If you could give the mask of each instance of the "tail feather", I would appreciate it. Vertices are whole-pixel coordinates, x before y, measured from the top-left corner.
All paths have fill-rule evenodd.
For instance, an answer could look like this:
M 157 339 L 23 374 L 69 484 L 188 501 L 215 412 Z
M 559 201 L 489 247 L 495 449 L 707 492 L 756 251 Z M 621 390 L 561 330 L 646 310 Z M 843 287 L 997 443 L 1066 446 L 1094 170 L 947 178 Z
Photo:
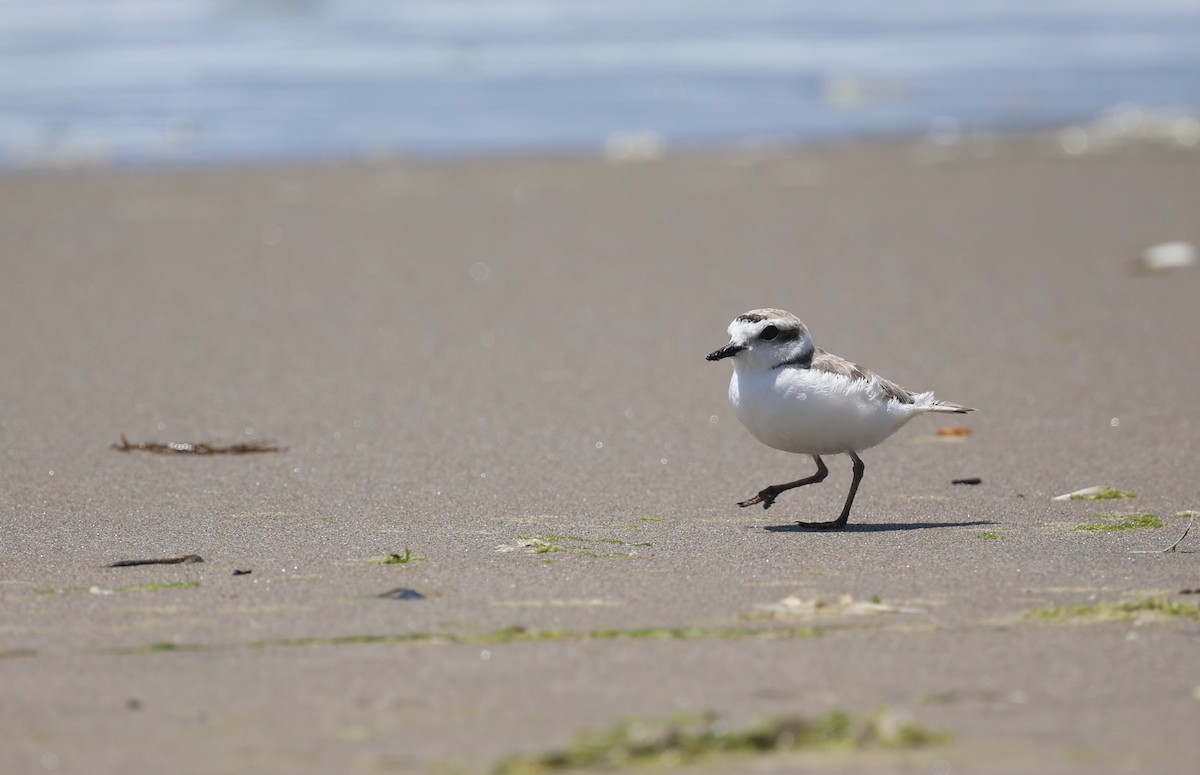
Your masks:
M 928 411 L 940 413 L 955 413 L 959 414 L 975 412 L 976 409 L 949 402 L 934 399 Z

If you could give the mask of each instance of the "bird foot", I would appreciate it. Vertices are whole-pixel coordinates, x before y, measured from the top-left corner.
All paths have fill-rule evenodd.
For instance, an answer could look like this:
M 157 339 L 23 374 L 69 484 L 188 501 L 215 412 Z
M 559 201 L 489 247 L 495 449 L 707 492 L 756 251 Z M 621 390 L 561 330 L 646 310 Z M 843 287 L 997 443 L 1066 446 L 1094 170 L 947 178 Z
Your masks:
M 760 492 L 755 496 L 749 499 L 736 503 L 740 507 L 747 507 L 762 503 L 764 510 L 769 509 L 775 499 L 775 495 L 769 488 Z
M 797 522 L 798 526 L 805 529 L 812 530 L 828 531 L 845 529 L 846 523 L 846 519 L 840 519 L 836 520 L 823 522 L 807 522 L 801 521 Z

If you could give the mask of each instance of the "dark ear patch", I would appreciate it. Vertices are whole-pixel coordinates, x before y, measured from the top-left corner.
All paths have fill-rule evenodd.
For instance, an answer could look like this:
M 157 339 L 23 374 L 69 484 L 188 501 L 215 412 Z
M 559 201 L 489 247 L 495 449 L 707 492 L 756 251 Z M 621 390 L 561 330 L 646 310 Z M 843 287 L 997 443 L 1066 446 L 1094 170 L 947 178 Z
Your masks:
M 779 330 L 777 339 L 782 342 L 797 341 L 800 337 L 802 331 L 798 328 L 785 328 Z

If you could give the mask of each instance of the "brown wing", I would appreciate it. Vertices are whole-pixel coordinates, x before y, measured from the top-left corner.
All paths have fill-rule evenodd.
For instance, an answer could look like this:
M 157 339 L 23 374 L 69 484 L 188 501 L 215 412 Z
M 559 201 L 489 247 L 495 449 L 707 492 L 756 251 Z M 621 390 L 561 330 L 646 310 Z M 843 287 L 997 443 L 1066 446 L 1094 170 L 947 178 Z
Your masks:
M 813 356 L 810 368 L 866 381 L 874 380 L 886 396 L 905 404 L 912 404 L 914 400 L 914 394 L 902 387 L 873 373 L 869 370 L 836 355 L 824 351 L 818 348 Z

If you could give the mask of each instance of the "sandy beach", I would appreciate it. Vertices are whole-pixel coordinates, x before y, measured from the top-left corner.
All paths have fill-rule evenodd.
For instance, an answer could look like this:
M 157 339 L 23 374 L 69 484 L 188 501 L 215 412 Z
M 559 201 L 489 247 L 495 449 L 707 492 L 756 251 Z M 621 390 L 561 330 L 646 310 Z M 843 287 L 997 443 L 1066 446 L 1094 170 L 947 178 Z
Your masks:
M 0 177 L 0 686 L 0 772 L 488 772 L 505 757 L 541 755 L 626 718 L 716 712 L 734 728 L 770 718 L 886 714 L 940 734 L 929 746 L 872 745 L 727 758 L 695 766 L 704 772 L 1187 772 L 1200 757 L 1200 594 L 1199 525 L 1169 553 L 1198 508 L 1200 267 L 1141 275 L 1131 265 L 1147 246 L 1178 239 L 1200 245 L 1200 154 L 1136 147 L 1073 159 L 1040 142 L 941 150 L 900 142 L 888 145 L 670 155 L 640 164 L 571 159 L 372 163 L 287 168 L 80 172 Z M 811 461 L 760 446 L 738 423 L 726 401 L 729 364 L 705 362 L 738 312 L 777 306 L 803 317 L 818 344 L 904 385 L 980 409 L 971 416 L 921 417 L 865 456 L 866 474 L 847 532 L 823 534 L 788 528 L 837 515 L 851 475 L 846 457 L 831 458 L 827 482 L 785 494 L 768 512 L 734 505 L 765 486 L 809 474 Z M 278 443 L 281 451 L 208 456 L 113 450 L 123 433 L 130 442 Z M 1135 499 L 1055 501 L 1052 497 L 1096 484 L 1137 495 Z M 1135 514 L 1157 514 L 1162 527 L 1079 531 L 1079 524 L 1115 525 Z M 112 568 L 114 561 L 190 555 L 204 562 Z

